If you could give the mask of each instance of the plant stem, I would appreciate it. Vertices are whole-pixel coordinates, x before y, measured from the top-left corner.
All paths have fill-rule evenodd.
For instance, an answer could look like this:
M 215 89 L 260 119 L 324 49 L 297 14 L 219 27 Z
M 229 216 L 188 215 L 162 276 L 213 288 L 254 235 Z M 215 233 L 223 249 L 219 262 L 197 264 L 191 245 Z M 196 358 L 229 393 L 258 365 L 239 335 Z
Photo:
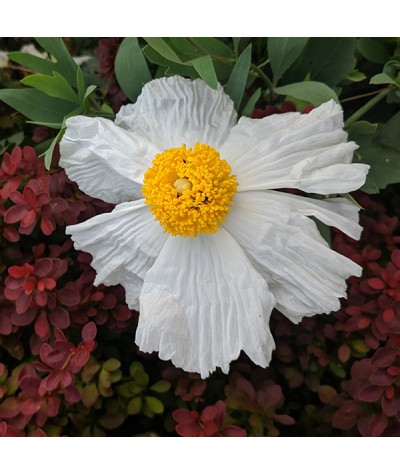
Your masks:
M 392 89 L 392 87 L 390 86 L 381 91 L 381 92 L 374 97 L 365 104 L 353 114 L 345 121 L 345 127 L 348 127 L 359 119 L 366 113 L 375 105 L 385 97 Z
M 348 102 L 366 97 L 373 96 L 380 93 L 382 91 L 387 89 L 387 87 L 374 91 L 353 96 L 346 98 L 340 100 L 340 103 L 343 103 Z
M 260 68 L 260 67 L 252 63 L 251 66 L 256 73 L 257 71 L 258 76 L 262 79 L 263 79 L 266 84 L 267 84 L 269 88 L 271 93 L 272 93 L 274 87 L 271 80 L 268 77 Z

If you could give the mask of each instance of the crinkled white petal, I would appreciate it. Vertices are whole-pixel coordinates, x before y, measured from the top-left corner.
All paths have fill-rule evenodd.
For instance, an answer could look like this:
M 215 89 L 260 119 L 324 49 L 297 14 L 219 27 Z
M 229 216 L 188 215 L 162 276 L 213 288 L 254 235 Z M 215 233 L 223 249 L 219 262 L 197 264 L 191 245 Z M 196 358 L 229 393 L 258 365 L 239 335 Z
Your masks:
M 232 100 L 223 91 L 221 85 L 216 91 L 200 80 L 193 81 L 177 76 L 163 78 L 151 81 L 145 85 L 136 103 L 123 106 L 116 117 L 116 124 L 126 129 L 142 135 L 163 150 L 175 147 L 179 147 L 184 144 L 191 148 L 196 142 L 208 144 L 218 149 L 225 140 L 231 129 L 236 123 L 236 114 Z
M 349 223 L 355 212 L 341 201 L 320 202 L 315 200 L 286 196 L 283 192 L 245 192 L 236 194 L 233 205 L 223 226 L 230 232 L 243 248 L 265 279 L 277 302 L 276 307 L 291 320 L 296 323 L 306 316 L 334 311 L 340 308 L 340 298 L 346 296 L 346 284 L 345 279 L 352 275 L 361 275 L 361 267 L 345 257 L 330 249 L 320 235 L 314 222 L 304 215 L 315 216 L 328 224 L 336 226 L 355 236 L 360 231 Z M 339 216 L 342 211 L 345 216 Z
M 170 237 L 162 249 L 158 258 L 145 277 L 144 284 L 140 297 L 140 315 L 136 338 L 136 342 L 141 350 L 147 352 L 158 351 L 161 359 L 167 360 L 171 359 L 174 365 L 188 371 L 200 373 L 203 378 L 220 366 L 224 372 L 228 372 L 230 362 L 238 357 L 242 349 L 257 364 L 264 367 L 269 363 L 274 344 L 269 328 L 269 317 L 275 302 L 264 280 L 251 264 L 241 248 L 228 232 L 221 228 L 215 235 L 206 234 L 193 238 Z
M 350 192 L 364 185 L 366 175 L 369 168 L 366 164 L 351 164 L 353 152 L 358 146 L 353 142 L 346 142 L 347 134 L 343 129 L 343 115 L 341 107 L 332 100 L 320 106 L 307 114 L 294 113 L 276 114 L 263 119 L 255 119 L 241 118 L 220 150 L 222 158 L 228 161 L 237 177 L 239 184 L 238 191 L 260 190 L 284 188 L 295 188 L 309 192 L 325 194 Z
M 94 217 L 82 223 L 66 227 L 66 233 L 71 234 L 76 249 L 86 251 L 93 256 L 92 266 L 97 272 L 95 284 L 115 285 L 122 284 L 126 291 L 126 299 L 129 307 L 138 311 L 138 299 L 146 273 L 153 264 L 166 241 L 167 237 L 159 223 L 154 221 L 153 215 L 149 211 L 148 206 L 144 204 L 144 199 L 117 205 L 111 213 L 105 213 Z
M 77 182 L 82 191 L 93 197 L 99 198 L 109 203 L 120 203 L 142 197 L 141 188 L 145 171 L 150 167 L 152 161 L 159 150 L 145 139 L 115 125 L 112 121 L 101 118 L 92 118 L 81 116 L 75 116 L 66 121 L 67 128 L 60 144 L 61 159 L 60 164 L 65 170 L 70 179 Z

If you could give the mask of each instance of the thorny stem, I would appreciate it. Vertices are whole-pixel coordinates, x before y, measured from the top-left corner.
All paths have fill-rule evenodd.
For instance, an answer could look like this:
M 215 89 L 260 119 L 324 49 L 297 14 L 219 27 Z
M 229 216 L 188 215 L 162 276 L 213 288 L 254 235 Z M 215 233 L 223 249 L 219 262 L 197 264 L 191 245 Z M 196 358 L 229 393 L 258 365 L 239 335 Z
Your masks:
M 366 113 L 375 105 L 383 99 L 393 88 L 392 86 L 391 86 L 384 89 L 378 94 L 370 100 L 359 109 L 353 114 L 345 121 L 345 127 L 348 127 L 359 119 Z

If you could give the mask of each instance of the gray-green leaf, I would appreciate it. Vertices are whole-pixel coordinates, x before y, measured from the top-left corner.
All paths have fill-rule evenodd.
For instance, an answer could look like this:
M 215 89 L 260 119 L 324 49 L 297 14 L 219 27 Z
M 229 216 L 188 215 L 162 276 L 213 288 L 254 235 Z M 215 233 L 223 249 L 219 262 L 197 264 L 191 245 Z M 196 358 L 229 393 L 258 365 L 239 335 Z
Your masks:
M 144 85 L 152 79 L 148 66 L 138 42 L 138 38 L 125 38 L 122 42 L 118 50 L 115 62 L 115 71 L 117 80 L 123 91 L 132 102 L 135 102 L 141 91 Z
M 308 38 L 297 37 L 270 37 L 268 40 L 268 55 L 273 73 L 273 84 L 276 85 L 281 77 L 300 55 L 307 43 Z
M 239 111 L 245 89 L 246 83 L 247 81 L 251 63 L 251 45 L 249 45 L 241 54 L 236 63 L 229 78 L 228 82 L 225 88 L 225 92 L 230 96 L 234 103 L 236 111 Z
M 304 81 L 306 82 L 301 82 L 279 87 L 275 89 L 276 94 L 293 96 L 294 98 L 309 102 L 314 105 L 317 106 L 332 99 L 338 102 L 337 94 L 329 87 L 323 83 L 312 81 Z

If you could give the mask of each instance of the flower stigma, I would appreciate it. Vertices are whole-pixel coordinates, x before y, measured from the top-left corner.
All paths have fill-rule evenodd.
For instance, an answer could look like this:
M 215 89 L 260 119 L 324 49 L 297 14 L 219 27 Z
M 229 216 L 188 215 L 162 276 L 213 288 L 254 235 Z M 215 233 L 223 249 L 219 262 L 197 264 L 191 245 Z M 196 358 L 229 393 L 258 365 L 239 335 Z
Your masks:
M 206 144 L 196 143 L 193 148 L 187 148 L 185 144 L 180 147 L 168 149 L 156 155 L 151 167 L 145 172 L 142 192 L 145 198 L 145 203 L 150 206 L 150 210 L 168 233 L 185 237 L 196 237 L 198 233 L 216 233 L 221 223 L 226 217 L 238 184 L 235 175 L 231 175 L 232 170 L 228 163 L 220 158 L 218 151 Z

